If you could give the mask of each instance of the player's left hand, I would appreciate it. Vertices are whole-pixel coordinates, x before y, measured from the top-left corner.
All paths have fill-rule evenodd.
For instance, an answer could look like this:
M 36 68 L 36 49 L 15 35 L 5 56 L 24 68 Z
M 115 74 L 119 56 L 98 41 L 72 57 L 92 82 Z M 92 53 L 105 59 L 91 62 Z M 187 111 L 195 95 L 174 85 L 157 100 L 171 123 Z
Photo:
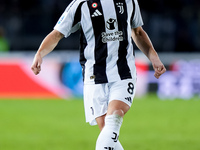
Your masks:
M 159 78 L 162 74 L 166 72 L 166 69 L 162 62 L 160 60 L 152 64 L 155 72 L 154 75 L 158 80 Z

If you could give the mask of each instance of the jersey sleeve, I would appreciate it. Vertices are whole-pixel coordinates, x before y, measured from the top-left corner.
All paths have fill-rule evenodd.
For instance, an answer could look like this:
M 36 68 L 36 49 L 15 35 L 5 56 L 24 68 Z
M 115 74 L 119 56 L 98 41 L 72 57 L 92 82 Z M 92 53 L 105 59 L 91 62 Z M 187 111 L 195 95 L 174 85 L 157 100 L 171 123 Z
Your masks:
M 80 0 L 73 0 L 68 6 L 65 10 L 64 12 L 59 19 L 57 23 L 54 27 L 54 29 L 60 32 L 66 37 L 67 37 L 72 33 L 77 31 L 80 27 L 80 21 L 77 21 L 76 17 L 77 13 L 77 9 L 78 9 L 80 4 Z
M 135 8 L 134 17 L 133 18 L 131 27 L 134 28 L 135 28 L 139 27 L 143 25 L 143 20 L 141 14 L 139 5 L 137 0 L 133 0 L 133 1 L 135 4 Z

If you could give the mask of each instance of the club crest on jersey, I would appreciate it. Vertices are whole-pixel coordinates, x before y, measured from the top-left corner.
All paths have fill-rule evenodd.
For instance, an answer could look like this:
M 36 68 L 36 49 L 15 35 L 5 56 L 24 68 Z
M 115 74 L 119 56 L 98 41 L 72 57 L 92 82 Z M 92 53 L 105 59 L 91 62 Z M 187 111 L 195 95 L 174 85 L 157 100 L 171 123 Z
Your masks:
M 92 7 L 95 8 L 97 8 L 98 4 L 96 3 L 92 3 Z
M 119 3 L 121 2 L 117 3 L 116 4 L 118 8 L 119 6 L 119 13 L 122 14 L 124 13 L 124 10 L 123 3 Z

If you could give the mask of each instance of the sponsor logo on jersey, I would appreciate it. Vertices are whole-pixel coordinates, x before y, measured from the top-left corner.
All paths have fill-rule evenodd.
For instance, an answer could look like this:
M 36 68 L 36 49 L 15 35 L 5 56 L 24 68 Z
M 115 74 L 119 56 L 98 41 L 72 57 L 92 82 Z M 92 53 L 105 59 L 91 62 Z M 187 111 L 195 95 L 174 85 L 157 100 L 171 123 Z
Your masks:
M 114 30 L 116 26 L 117 21 L 115 20 L 117 19 L 110 18 L 110 19 L 106 21 L 106 28 L 110 30 Z
M 101 37 L 102 35 L 102 42 L 105 43 L 112 41 L 123 41 L 123 32 L 121 31 L 114 31 L 116 32 L 105 33 L 107 32 L 102 32 Z
M 111 18 L 107 20 L 106 23 L 106 28 L 109 30 L 106 32 L 102 32 L 101 34 L 102 38 L 102 42 L 105 43 L 112 41 L 123 41 L 123 32 L 121 31 L 113 31 L 111 30 L 115 30 L 117 25 L 117 20 L 112 18 Z M 109 31 L 110 29 L 110 33 Z
M 92 17 L 97 17 L 102 15 L 102 14 L 97 8 L 92 15 Z

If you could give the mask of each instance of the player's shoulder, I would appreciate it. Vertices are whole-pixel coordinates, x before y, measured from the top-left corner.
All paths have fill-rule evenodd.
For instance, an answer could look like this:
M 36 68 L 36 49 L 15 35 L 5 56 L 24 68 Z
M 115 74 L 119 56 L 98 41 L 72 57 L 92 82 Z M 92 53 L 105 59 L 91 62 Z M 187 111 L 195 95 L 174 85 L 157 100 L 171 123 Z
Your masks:
M 90 0 L 73 0 L 70 4 L 71 6 L 75 4 L 78 4 L 83 3 L 88 1 Z
M 71 9 L 75 9 L 81 4 L 88 1 L 89 0 L 73 0 L 68 6 L 66 9 L 66 11 L 69 11 Z

